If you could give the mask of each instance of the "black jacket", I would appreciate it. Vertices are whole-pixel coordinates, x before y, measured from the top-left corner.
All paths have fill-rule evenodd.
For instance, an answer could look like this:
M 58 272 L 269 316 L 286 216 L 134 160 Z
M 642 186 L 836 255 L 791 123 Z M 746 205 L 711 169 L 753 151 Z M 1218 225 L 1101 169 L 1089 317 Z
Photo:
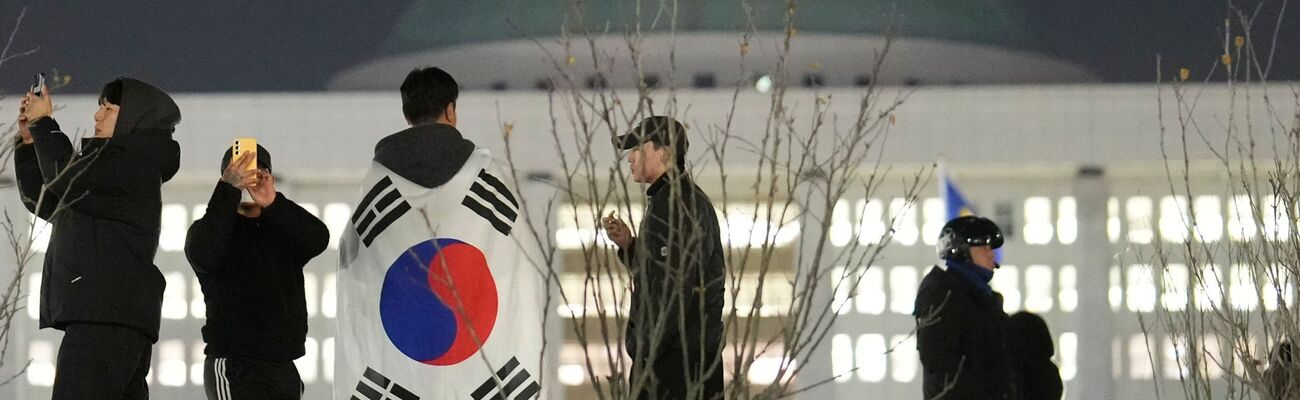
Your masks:
M 424 187 L 431 188 L 440 186 L 448 181 L 460 170 L 475 148 L 475 144 L 464 138 L 453 126 L 435 123 L 415 126 L 388 136 L 380 140 L 375 146 L 374 160 L 403 178 Z
M 179 166 L 180 150 L 172 135 L 181 115 L 175 103 L 161 89 L 125 77 L 122 100 L 113 138 L 85 138 L 78 153 L 52 117 L 30 122 L 33 145 L 19 145 L 14 156 L 16 177 L 24 205 L 31 212 L 54 225 L 45 258 L 41 288 L 40 326 L 61 329 L 71 323 L 103 323 L 133 327 L 156 342 L 165 281 L 153 262 L 158 243 L 161 205 L 161 185 L 175 174 Z
M 1063 386 L 1058 367 L 1050 360 L 1054 353 L 1054 346 L 1051 333 L 1043 319 L 1035 314 L 1024 312 L 1019 312 L 1009 318 L 1009 340 L 1020 381 L 1018 387 L 1020 400 L 1061 400 L 1063 393 Z
M 639 348 L 680 349 L 684 343 L 687 349 L 721 350 L 723 336 L 722 311 L 724 304 L 724 284 L 725 262 L 716 213 L 707 195 L 686 176 L 682 175 L 674 182 L 664 175 L 647 189 L 648 205 L 633 246 L 619 252 L 621 260 L 629 268 L 633 285 L 626 339 L 629 355 L 636 359 Z
M 935 267 L 924 277 L 919 288 L 914 311 L 918 321 L 917 346 L 923 368 L 923 390 L 925 399 L 931 399 L 943 392 L 949 383 L 956 381 L 942 399 L 1016 399 L 1016 375 L 1007 338 L 1007 316 L 1003 310 L 1002 296 L 998 293 L 984 294 L 955 270 Z
M 241 356 L 277 361 L 290 361 L 302 356 L 307 329 L 303 266 L 326 249 L 330 237 L 323 223 L 300 206 L 279 193 L 271 204 L 263 209 L 259 218 L 247 218 L 237 213 L 241 191 L 224 182 L 218 182 L 203 217 L 190 226 L 185 248 L 187 258 L 198 276 L 206 304 L 207 318 L 202 334 L 207 346 L 204 353 L 216 357 Z

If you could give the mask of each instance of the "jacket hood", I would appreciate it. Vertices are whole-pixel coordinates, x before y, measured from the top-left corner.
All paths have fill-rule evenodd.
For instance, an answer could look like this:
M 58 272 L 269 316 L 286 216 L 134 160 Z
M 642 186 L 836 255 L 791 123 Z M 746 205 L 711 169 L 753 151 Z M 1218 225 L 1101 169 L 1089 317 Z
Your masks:
M 120 110 L 114 132 L 115 137 L 163 136 L 173 134 L 176 126 L 181 120 L 180 110 L 172 98 L 162 90 L 147 83 L 129 77 L 121 77 L 123 88 Z
M 1054 348 L 1051 334 L 1045 321 L 1037 315 L 1029 312 L 1018 312 L 1010 317 L 1009 328 L 1012 338 L 1011 343 L 1016 352 L 1024 359 L 1044 359 L 1052 357 L 1054 353 Z

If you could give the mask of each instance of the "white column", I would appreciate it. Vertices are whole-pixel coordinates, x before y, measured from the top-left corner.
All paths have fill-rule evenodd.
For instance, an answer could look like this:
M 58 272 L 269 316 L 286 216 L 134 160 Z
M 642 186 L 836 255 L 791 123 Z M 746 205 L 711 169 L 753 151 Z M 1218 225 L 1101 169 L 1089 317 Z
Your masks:
M 1115 390 L 1111 344 L 1115 334 L 1113 314 L 1108 301 L 1109 275 L 1113 250 L 1107 234 L 1107 202 L 1111 195 L 1109 182 L 1100 166 L 1086 166 L 1081 168 L 1073 183 L 1074 196 L 1078 206 L 1078 239 L 1070 248 L 1077 270 L 1078 306 L 1074 314 L 1074 324 L 1078 336 L 1077 377 L 1066 385 L 1069 399 L 1115 399 Z

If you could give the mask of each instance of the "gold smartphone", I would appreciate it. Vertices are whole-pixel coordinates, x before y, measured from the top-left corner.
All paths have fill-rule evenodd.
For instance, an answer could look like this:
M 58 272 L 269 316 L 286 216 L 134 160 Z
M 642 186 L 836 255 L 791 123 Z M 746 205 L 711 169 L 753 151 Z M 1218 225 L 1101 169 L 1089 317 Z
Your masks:
M 249 170 L 257 169 L 257 143 L 255 138 L 236 138 L 232 146 L 233 150 L 231 161 L 236 160 L 242 155 L 246 153 L 251 153 L 252 160 L 249 164 L 247 168 Z

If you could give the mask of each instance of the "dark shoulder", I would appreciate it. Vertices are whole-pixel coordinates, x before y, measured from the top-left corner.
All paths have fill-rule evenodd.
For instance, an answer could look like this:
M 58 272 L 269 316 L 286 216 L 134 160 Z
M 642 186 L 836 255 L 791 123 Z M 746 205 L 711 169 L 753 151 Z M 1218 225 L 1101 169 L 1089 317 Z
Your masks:
M 924 310 L 937 307 L 941 305 L 954 303 L 956 299 L 964 294 L 957 278 L 947 271 L 937 267 L 931 267 L 930 271 L 924 276 L 918 289 L 916 303 L 916 313 Z

